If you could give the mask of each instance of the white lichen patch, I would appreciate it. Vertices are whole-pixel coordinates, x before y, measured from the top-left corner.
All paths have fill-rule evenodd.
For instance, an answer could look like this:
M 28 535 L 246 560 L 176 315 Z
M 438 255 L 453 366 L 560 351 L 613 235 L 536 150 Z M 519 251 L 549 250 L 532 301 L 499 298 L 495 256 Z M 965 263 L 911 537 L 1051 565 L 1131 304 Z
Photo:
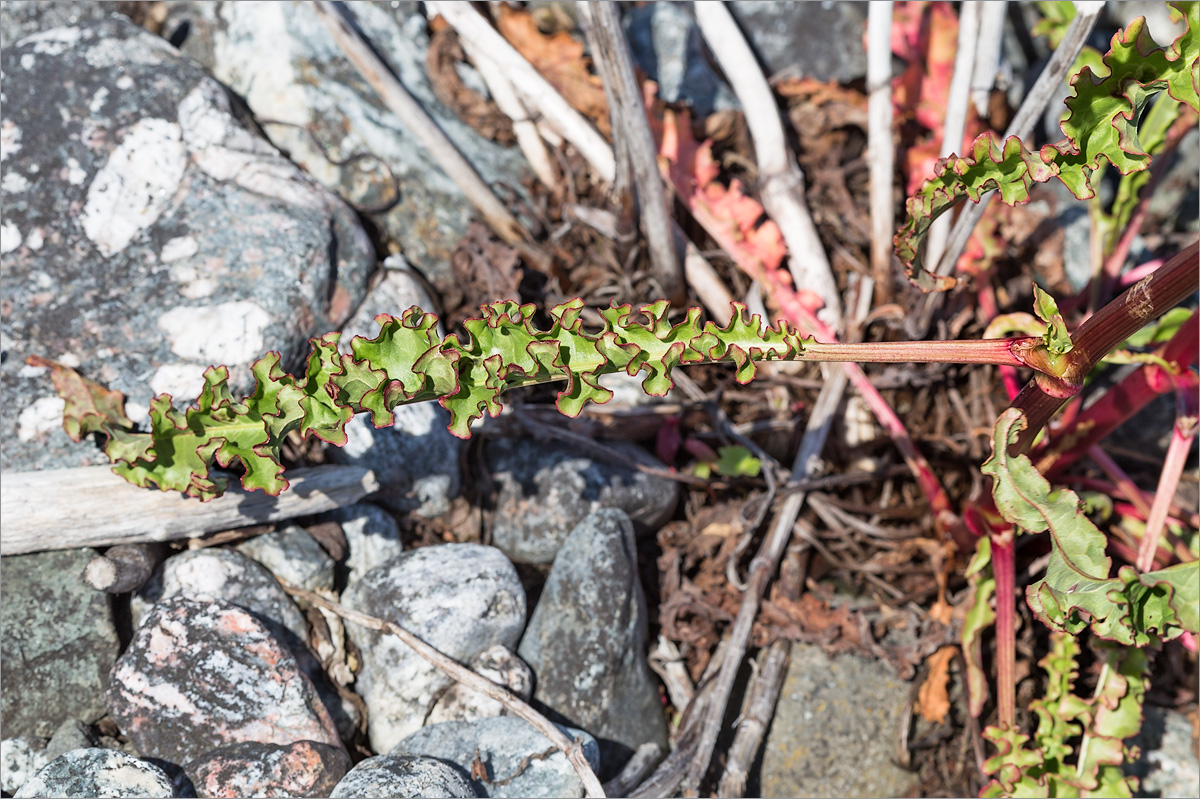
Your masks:
M 135 46 L 129 46 L 134 43 L 112 38 L 102 38 L 86 50 L 85 59 L 92 68 L 102 69 L 133 64 L 156 66 L 164 63 L 164 56 L 175 53 L 174 49 L 159 37 L 146 35 L 139 38 Z
M 89 104 L 89 111 L 94 115 L 99 114 L 108 99 L 109 93 L 108 88 L 102 86 L 97 90 Z
M 129 400 L 126 400 L 124 411 L 126 415 L 133 423 L 141 423 L 149 418 L 149 407 L 141 403 Z
M 213 295 L 219 287 L 217 281 L 207 278 L 201 278 L 186 284 L 180 288 L 179 292 L 181 296 L 190 299 L 202 299 Z
M 6 221 L 0 224 L 0 254 L 6 254 L 15 250 L 22 244 L 22 237 L 19 229 L 11 222 Z
M 62 398 L 56 396 L 40 398 L 21 412 L 18 418 L 18 440 L 23 443 L 28 443 L 61 426 L 63 422 L 63 412 L 66 404 Z
M 3 120 L 0 124 L 0 163 L 4 162 L 10 157 L 16 155 L 21 149 L 22 132 L 20 127 L 10 120 Z
M 193 236 L 182 236 L 170 239 L 161 247 L 160 258 L 163 263 L 168 263 L 195 255 L 199 249 L 199 244 Z
M 112 153 L 91 184 L 83 212 L 83 229 L 104 256 L 110 256 L 124 249 L 138 233 L 153 224 L 167 208 L 184 174 L 186 155 L 178 125 L 163 119 L 148 118 L 137 121 L 127 132 L 124 140 Z
M 188 363 L 166 364 L 159 368 L 152 377 L 149 384 L 155 395 L 162 394 L 169 394 L 175 399 L 185 399 L 197 397 L 204 386 L 203 373 L 206 367 L 201 365 Z M 150 411 L 147 407 L 146 414 Z
M 76 159 L 72 157 L 67 159 L 67 179 L 70 184 L 78 186 L 83 184 L 87 177 L 87 173 Z
M 12 194 L 21 193 L 27 190 L 31 185 L 28 179 L 19 173 L 8 169 L 0 180 L 0 188 L 3 192 Z
M 26 238 L 25 243 L 32 251 L 37 251 L 41 249 L 45 241 L 42 228 L 34 227 Z
M 214 364 L 240 364 L 248 362 L 261 355 L 265 345 L 264 332 L 271 320 L 269 314 L 257 304 L 249 301 L 235 301 L 208 307 L 195 307 L 179 306 L 163 314 L 158 321 L 158 326 L 167 336 L 172 352 L 184 359 Z
M 33 51 L 36 53 L 56 56 L 61 54 L 78 42 L 82 35 L 82 30 L 77 27 L 68 27 L 64 26 L 31 34 L 17 42 L 18 47 L 34 44 Z

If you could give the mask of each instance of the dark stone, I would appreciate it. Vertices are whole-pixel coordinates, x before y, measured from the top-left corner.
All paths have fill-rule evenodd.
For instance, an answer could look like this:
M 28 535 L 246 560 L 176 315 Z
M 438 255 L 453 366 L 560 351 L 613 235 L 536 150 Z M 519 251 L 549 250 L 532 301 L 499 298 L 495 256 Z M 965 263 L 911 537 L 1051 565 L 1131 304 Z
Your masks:
M 4 597 L 0 605 L 0 649 L 2 653 L 4 690 L 0 694 L 3 728 L 5 736 L 36 735 L 47 738 L 65 721 L 78 719 L 91 724 L 104 714 L 103 694 L 108 673 L 120 652 L 108 594 L 90 588 L 82 579 L 83 570 L 94 553 L 89 549 L 72 549 L 0 558 L 0 573 Z
M 863 41 L 868 4 L 859 2 L 775 2 L 771 0 L 730 0 L 729 9 L 764 66 L 767 77 L 785 76 L 808 77 L 821 81 L 849 82 L 866 76 L 866 59 Z
M 573 529 L 559 551 L 517 652 L 535 673 L 534 700 L 552 711 L 559 721 L 591 732 L 600 743 L 602 779 L 616 774 L 641 743 L 655 742 L 667 752 L 667 731 L 658 689 L 646 663 L 647 613 L 645 597 L 639 580 L 633 527 L 626 513 L 616 509 L 601 509 L 590 514 Z
M 175 792 L 170 779 L 159 767 L 122 752 L 100 748 L 84 748 L 70 751 L 51 761 L 36 773 L 16 792 L 15 797 L 57 797 L 85 799 L 91 797 L 174 797 Z
M 188 763 L 185 769 L 199 797 L 241 797 L 256 796 L 289 797 L 329 796 L 352 765 L 344 749 L 310 741 L 300 741 L 290 745 L 268 744 L 249 741 L 214 750 Z
M 477 795 L 464 774 L 450 765 L 432 758 L 388 755 L 369 758 L 358 763 L 340 782 L 331 795 L 335 799 L 405 799 L 457 797 L 476 797 Z
M 735 95 L 710 65 L 701 34 L 693 16 L 681 3 L 651 3 L 627 9 L 622 20 L 634 61 L 658 87 L 657 96 L 667 103 L 689 103 L 695 117 L 701 118 L 715 111 L 736 109 L 740 107 Z
M 131 419 L 144 420 L 152 394 L 170 392 L 181 408 L 195 399 L 205 367 L 228 364 L 235 395 L 254 389 L 248 366 L 268 350 L 280 350 L 286 367 L 295 368 L 308 353 L 307 337 L 336 328 L 362 297 L 375 260 L 368 239 L 351 210 L 235 119 L 227 92 L 200 67 L 159 38 L 119 17 L 35 33 L 2 52 L 4 177 L 0 252 L 4 257 L 6 293 L 0 307 L 3 353 L 0 386 L 7 400 L 0 414 L 0 453 L 7 469 L 33 470 L 108 462 L 95 448 L 71 445 L 61 429 L 62 405 L 45 370 L 24 364 L 30 354 L 58 360 L 126 395 Z

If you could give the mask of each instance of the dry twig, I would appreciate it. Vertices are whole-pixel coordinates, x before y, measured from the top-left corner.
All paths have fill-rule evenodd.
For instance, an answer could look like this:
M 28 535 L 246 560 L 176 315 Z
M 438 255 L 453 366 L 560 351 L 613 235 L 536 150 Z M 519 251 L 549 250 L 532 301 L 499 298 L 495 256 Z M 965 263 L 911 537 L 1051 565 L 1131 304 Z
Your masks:
M 870 167 L 871 269 L 883 303 L 889 301 L 895 209 L 893 196 L 894 166 L 893 114 L 891 84 L 891 33 L 893 14 L 892 1 L 870 3 L 868 13 L 868 159 Z

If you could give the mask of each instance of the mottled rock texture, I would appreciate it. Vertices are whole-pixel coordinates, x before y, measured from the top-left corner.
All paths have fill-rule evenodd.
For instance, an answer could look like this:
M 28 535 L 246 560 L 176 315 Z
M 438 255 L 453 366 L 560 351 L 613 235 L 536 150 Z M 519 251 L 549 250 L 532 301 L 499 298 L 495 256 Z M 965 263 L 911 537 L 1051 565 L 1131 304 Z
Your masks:
M 25 782 L 14 797 L 60 797 L 70 799 L 87 799 L 91 797 L 172 797 L 176 795 L 170 779 L 161 768 L 122 752 L 99 748 L 86 748 L 72 750 L 52 760 Z
M 341 781 L 331 795 L 335 799 L 416 799 L 420 798 L 439 799 L 453 797 L 477 797 L 467 777 L 457 769 L 441 761 L 431 758 L 387 755 L 369 758 L 358 763 Z
M 294 797 L 329 796 L 352 765 L 344 749 L 311 741 L 299 741 L 288 745 L 245 742 L 213 750 L 187 764 L 185 769 L 199 797 L 219 797 L 225 799 L 238 799 L 242 797 Z

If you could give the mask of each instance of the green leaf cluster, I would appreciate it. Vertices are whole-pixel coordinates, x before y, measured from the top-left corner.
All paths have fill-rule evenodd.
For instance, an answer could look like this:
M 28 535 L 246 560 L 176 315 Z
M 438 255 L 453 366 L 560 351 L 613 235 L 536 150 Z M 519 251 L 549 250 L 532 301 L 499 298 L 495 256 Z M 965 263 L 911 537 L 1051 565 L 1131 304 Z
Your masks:
M 1139 732 L 1142 721 L 1142 708 L 1148 683 L 1146 676 L 1147 662 L 1144 650 L 1108 648 L 1100 653 L 1104 663 L 1092 698 L 1086 699 L 1074 694 L 1080 648 L 1077 638 L 1067 633 L 1055 632 L 1051 636 L 1051 651 L 1039 662 L 1048 678 L 1045 696 L 1029 704 L 1038 721 L 1034 736 L 998 726 L 988 727 L 982 735 L 995 745 L 999 753 L 985 761 L 984 772 L 994 777 L 980 795 L 986 797 L 1131 797 L 1137 786 L 1136 779 L 1124 777 L 1122 763 L 1137 756 L 1135 749 L 1122 743 Z
M 1178 2 L 1170 4 L 1184 16 L 1187 28 L 1168 49 L 1159 48 L 1149 36 L 1144 18 L 1138 18 L 1112 38 L 1110 51 L 1100 60 L 1109 73 L 1100 76 L 1087 65 L 1072 79 L 1073 95 L 1065 100 L 1069 115 L 1061 123 L 1064 139 L 1033 152 L 1014 136 L 1001 145 L 989 132 L 975 139 L 969 157 L 951 156 L 937 163 L 934 178 L 925 182 L 906 203 L 907 219 L 893 241 L 910 279 L 925 291 L 944 290 L 953 285 L 953 279 L 932 274 L 920 265 L 919 247 L 933 221 L 965 198 L 978 202 L 986 191 L 998 190 L 1002 201 L 1010 205 L 1028 201 L 1031 186 L 1058 177 L 1080 200 L 1094 197 L 1090 176 L 1107 160 L 1123 175 L 1146 169 L 1152 159 L 1139 135 L 1139 121 L 1151 98 L 1161 92 L 1199 111 L 1198 74 L 1200 67 L 1200 21 L 1197 2 Z M 1161 141 L 1163 126 L 1159 120 L 1150 136 Z
M 466 338 L 437 336 L 437 317 L 414 306 L 399 317 L 378 315 L 380 330 L 375 338 L 354 337 L 348 354 L 339 351 L 337 332 L 309 340 L 312 350 L 300 377 L 283 371 L 279 353 L 269 353 L 254 364 L 255 392 L 238 402 L 230 394 L 226 367 L 208 368 L 202 393 L 191 409 L 176 411 L 169 395 L 160 395 L 151 402 L 149 432 L 136 432 L 122 411 L 122 396 L 82 377 L 66 366 L 37 358 L 36 365 L 50 367 L 52 379 L 66 401 L 64 428 L 74 441 L 94 432 L 108 437 L 105 450 L 118 473 L 137 485 L 177 491 L 206 500 L 221 495 L 227 482 L 211 474 L 212 465 L 243 468 L 242 487 L 275 495 L 287 487 L 280 459 L 281 444 L 292 431 L 340 446 L 347 440 L 345 426 L 356 413 L 367 412 L 378 429 L 394 424 L 393 409 L 400 404 L 437 400 L 450 412 L 450 432 L 462 438 L 469 437 L 473 420 L 501 413 L 500 395 L 511 387 L 550 382 L 565 383 L 556 400 L 559 411 L 576 417 L 588 402 L 604 403 L 613 395 L 596 381 L 609 372 L 644 373 L 643 390 L 660 397 L 672 387 L 671 370 L 681 363 L 732 362 L 737 381 L 747 384 L 755 375 L 757 361 L 789 359 L 804 353 L 804 339 L 784 322 L 772 329 L 738 303 L 727 327 L 700 322 L 700 309 L 690 308 L 682 322 L 670 324 L 666 300 L 641 307 L 642 322 L 629 304 L 601 310 L 602 330 L 591 334 L 582 328 L 583 301 L 576 299 L 551 309 L 551 329 L 539 331 L 531 323 L 536 307 L 508 301 L 481 306 L 482 317 L 465 321 Z M 719 468 L 742 474 L 754 474 L 757 466 L 735 452 L 724 453 Z

